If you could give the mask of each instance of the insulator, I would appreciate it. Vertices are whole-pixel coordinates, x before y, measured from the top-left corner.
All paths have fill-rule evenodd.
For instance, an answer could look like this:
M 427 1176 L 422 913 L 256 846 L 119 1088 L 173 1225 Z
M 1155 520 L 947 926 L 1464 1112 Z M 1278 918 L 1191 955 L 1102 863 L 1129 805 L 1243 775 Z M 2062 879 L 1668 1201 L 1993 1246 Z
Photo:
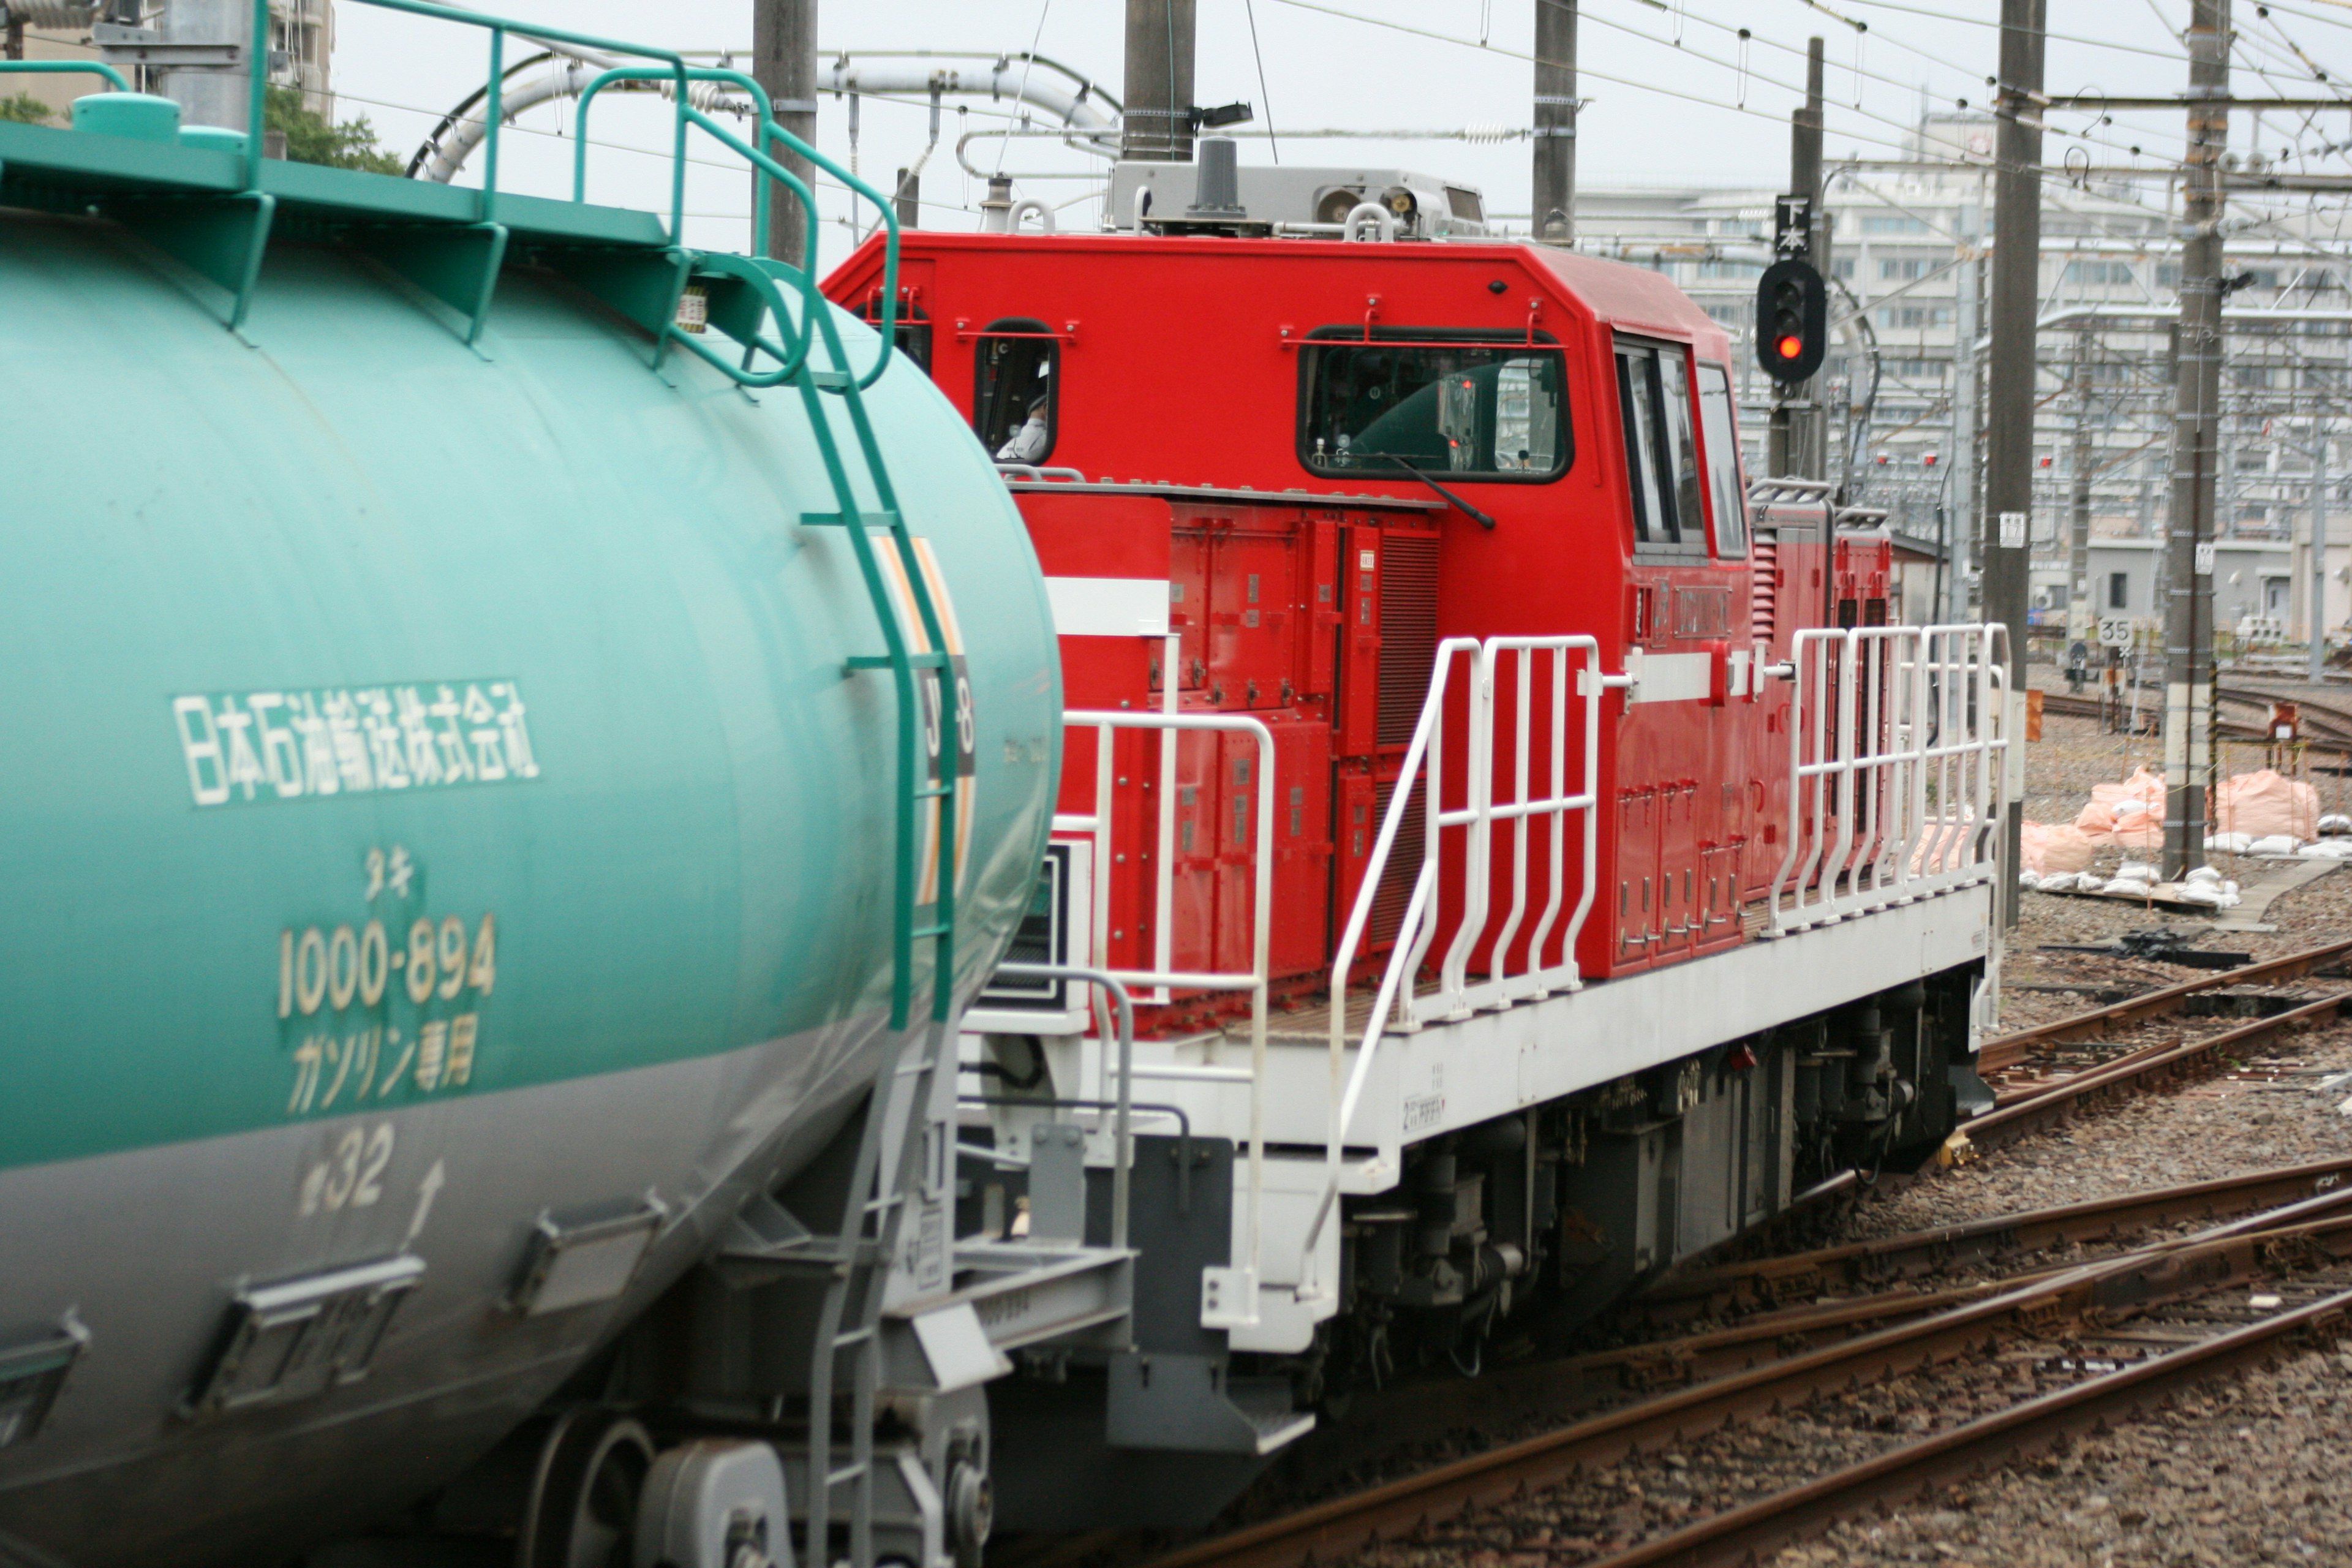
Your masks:
M 1483 123 L 1467 126 L 1461 132 L 1461 140 L 1471 143 L 1497 142 L 1511 139 L 1518 133 L 1511 127 L 1497 123 Z
M 0 10 L 9 22 L 39 28 L 71 29 L 88 26 L 95 18 L 100 7 L 97 0 L 0 0 Z

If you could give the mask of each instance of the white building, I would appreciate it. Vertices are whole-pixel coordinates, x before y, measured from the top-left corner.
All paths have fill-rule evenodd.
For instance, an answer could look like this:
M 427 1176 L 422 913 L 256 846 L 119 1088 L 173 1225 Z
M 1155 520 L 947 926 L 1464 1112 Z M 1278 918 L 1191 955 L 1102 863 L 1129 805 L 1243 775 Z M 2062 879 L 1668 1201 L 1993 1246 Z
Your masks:
M 1832 347 L 1820 385 L 1843 419 L 1832 437 L 1829 472 L 1857 503 L 1884 507 L 1901 533 L 1936 542 L 1966 517 L 1980 517 L 1985 342 L 1993 210 L 1990 170 L 1963 162 L 1990 153 L 1992 120 L 1978 114 L 1935 114 L 1920 122 L 1906 158 L 1828 162 L 1825 201 L 1832 226 Z M 2179 193 L 2168 171 L 2145 159 L 2146 170 L 2091 169 L 2074 183 L 2044 182 L 2032 589 L 2038 607 L 2064 606 L 2078 425 L 2089 452 L 2089 532 L 2095 541 L 2139 542 L 2135 560 L 2158 553 L 2167 520 L 2173 397 L 2167 330 L 2177 315 Z M 2273 216 L 2233 228 L 2226 255 L 2231 274 L 2220 516 L 2222 541 L 2265 545 L 2263 567 L 2216 574 L 2217 597 L 2270 600 L 2262 582 L 2283 584 L 2283 616 L 2302 637 L 2307 586 L 2297 566 L 2309 537 L 2315 434 L 2327 438 L 2332 507 L 2346 508 L 2352 478 L 2352 392 L 2347 390 L 2348 258 L 2327 215 L 2279 207 Z M 1770 247 L 1774 194 L 1770 188 L 1583 188 L 1578 193 L 1578 247 L 1666 272 L 1733 333 L 1748 373 L 1742 394 L 1758 452 L 1771 384 L 1753 366 L 1754 289 Z M 1971 423 L 1956 399 L 1968 355 L 1958 336 L 1974 290 L 1976 416 Z M 2243 220 L 2273 210 L 2260 193 L 2232 192 L 2231 215 Z M 2352 588 L 2338 581 L 2324 615 L 2336 627 L 2352 609 Z M 2334 512 L 2330 550 L 2343 552 L 2352 521 Z M 1972 451 L 1957 450 L 1973 423 Z M 2258 160 L 2235 172 L 2259 178 Z

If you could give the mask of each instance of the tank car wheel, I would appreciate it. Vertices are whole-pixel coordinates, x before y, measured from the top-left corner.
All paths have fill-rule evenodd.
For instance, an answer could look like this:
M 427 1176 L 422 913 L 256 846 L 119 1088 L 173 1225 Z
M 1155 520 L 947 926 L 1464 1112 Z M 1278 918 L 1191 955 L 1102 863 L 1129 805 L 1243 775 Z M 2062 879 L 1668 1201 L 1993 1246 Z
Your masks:
M 589 1405 L 562 1416 L 542 1449 L 523 1521 L 516 1568 L 629 1568 L 643 1488 L 655 1460 L 655 1445 L 646 1429 L 634 1419 Z
M 981 1568 L 993 1524 L 993 1483 L 985 1471 L 967 1460 L 957 1460 L 950 1471 L 945 1497 L 949 1541 L 959 1568 Z

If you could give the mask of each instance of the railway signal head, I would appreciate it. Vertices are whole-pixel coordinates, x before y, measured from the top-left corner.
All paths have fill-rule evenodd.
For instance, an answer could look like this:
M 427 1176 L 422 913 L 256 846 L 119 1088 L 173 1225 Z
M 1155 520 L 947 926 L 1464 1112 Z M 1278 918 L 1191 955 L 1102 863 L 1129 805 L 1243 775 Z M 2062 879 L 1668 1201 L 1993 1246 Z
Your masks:
M 1826 287 L 1819 272 L 1805 260 L 1788 258 L 1774 263 L 1761 277 L 1757 300 L 1757 340 L 1763 369 L 1777 381 L 1791 384 L 1808 380 L 1817 372 L 1826 351 L 1827 327 Z

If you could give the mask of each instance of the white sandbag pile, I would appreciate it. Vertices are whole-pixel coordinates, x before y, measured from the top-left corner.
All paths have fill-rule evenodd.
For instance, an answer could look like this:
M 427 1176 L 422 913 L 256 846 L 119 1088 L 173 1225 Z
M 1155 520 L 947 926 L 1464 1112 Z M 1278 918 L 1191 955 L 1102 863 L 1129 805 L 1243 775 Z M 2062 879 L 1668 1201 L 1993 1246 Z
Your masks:
M 2175 890 L 2175 898 L 2179 901 L 2223 909 L 2236 906 L 2242 901 L 2236 882 L 2223 878 L 2218 869 L 2209 865 L 2192 868 Z
M 2095 844 L 2114 844 L 2127 850 L 2157 850 L 2162 847 L 2165 794 L 2164 775 L 2149 773 L 2143 764 L 2124 783 L 2094 785 L 2091 800 L 2078 815 L 2074 826 Z

